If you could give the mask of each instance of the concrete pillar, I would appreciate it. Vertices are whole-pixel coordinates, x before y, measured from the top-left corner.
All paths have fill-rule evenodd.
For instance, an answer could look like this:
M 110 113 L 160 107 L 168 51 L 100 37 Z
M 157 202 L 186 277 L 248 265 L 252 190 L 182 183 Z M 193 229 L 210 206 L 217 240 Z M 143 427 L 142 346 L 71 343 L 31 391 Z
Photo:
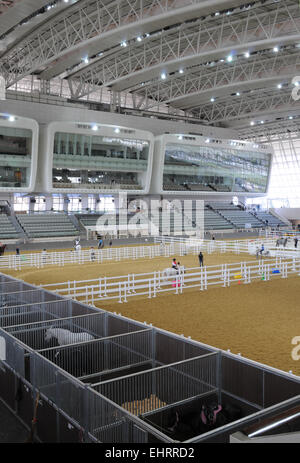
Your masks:
M 87 212 L 86 210 L 88 207 L 88 194 L 82 194 L 81 197 L 82 212 Z

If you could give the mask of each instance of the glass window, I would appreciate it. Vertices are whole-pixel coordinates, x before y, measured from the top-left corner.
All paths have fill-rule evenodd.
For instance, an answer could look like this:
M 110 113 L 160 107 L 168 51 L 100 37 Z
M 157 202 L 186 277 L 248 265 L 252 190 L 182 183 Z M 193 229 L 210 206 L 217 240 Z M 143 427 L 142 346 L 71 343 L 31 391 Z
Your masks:
M 14 211 L 17 212 L 28 212 L 29 210 L 29 198 L 28 196 L 24 196 L 21 194 L 17 194 L 17 192 L 14 196 Z
M 54 188 L 78 188 L 79 183 L 83 188 L 132 189 L 141 189 L 142 175 L 147 169 L 148 163 L 149 145 L 148 141 L 143 140 L 95 135 L 88 135 L 56 132 L 54 140 L 53 168 L 52 172 L 53 184 Z
M 89 195 L 88 198 L 88 207 L 91 211 L 95 211 L 96 207 L 96 199 L 94 195 Z
M 69 198 L 68 208 L 68 212 L 81 212 L 82 207 L 81 200 L 80 196 L 74 195 L 69 195 L 68 200 Z
M 0 187 L 28 187 L 30 182 L 31 164 L 32 140 L 32 131 L 27 129 L 4 127 L 0 127 Z
M 35 198 L 34 211 L 39 212 L 45 211 L 46 209 L 46 201 L 44 196 L 36 196 Z
M 274 154 L 268 194 L 269 199 L 273 200 L 273 204 L 280 204 L 282 205 L 282 199 L 285 198 L 289 200 L 290 207 L 299 207 L 300 201 L 300 162 L 298 154 L 300 150 L 300 139 L 295 138 L 276 142 L 273 143 Z
M 189 191 L 193 190 L 206 191 L 235 192 L 259 192 L 263 193 L 266 191 L 271 158 L 271 154 L 258 152 L 219 147 L 205 146 L 187 145 L 172 143 L 166 144 L 163 183 L 165 190 L 180 190 Z
M 58 212 L 63 211 L 64 207 L 64 199 L 63 195 L 53 195 L 53 210 Z

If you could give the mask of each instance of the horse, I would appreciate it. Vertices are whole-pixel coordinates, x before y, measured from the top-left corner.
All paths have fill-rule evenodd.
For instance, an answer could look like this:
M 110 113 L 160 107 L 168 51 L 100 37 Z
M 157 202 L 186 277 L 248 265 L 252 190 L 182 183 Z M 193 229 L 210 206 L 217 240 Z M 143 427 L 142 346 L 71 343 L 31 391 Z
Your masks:
M 163 270 L 162 273 L 163 280 L 167 280 L 172 277 L 176 276 L 178 274 L 177 270 L 171 267 L 170 267 Z
M 3 256 L 7 245 L 5 244 L 3 245 L 1 245 L 0 248 L 0 256 Z
M 241 418 L 242 414 L 240 407 L 230 404 L 223 405 L 213 402 L 209 404 L 202 404 L 198 410 L 188 411 L 177 411 L 171 410 L 168 420 L 167 432 L 175 439 L 184 440 L 209 431 Z
M 65 329 L 59 328 L 55 328 L 51 326 L 51 327 L 46 330 L 45 335 L 45 340 L 46 342 L 50 342 L 50 341 L 53 337 L 56 338 L 59 345 L 64 345 L 77 343 L 91 340 L 96 339 L 91 335 L 85 332 L 75 333 Z

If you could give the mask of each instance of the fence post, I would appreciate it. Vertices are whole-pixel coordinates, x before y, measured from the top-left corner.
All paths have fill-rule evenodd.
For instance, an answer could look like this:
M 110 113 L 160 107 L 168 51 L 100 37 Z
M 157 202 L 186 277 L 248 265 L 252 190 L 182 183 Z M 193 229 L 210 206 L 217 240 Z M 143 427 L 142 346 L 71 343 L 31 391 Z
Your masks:
M 201 267 L 200 272 L 200 290 L 203 291 L 203 267 Z
M 104 297 L 108 296 L 107 295 L 107 278 L 105 275 L 104 280 Z
M 156 290 L 157 292 L 156 284 L 157 286 L 156 279 L 156 272 L 154 272 L 153 283 L 153 297 L 156 297 Z
M 127 283 L 125 280 L 124 285 L 124 302 L 127 302 Z
M 122 289 L 121 286 L 121 282 L 119 282 L 119 301 L 117 302 L 122 303 L 122 291 L 121 293 Z

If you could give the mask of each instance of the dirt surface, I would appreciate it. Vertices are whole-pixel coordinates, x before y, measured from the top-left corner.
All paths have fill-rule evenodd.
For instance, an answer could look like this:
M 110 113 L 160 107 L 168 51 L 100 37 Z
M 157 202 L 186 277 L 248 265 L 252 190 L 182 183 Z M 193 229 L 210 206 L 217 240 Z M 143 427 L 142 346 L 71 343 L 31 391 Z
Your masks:
M 5 273 L 33 284 L 42 284 L 64 282 L 70 280 L 83 280 L 94 279 L 106 276 L 120 276 L 135 273 L 149 273 L 171 267 L 172 257 L 168 258 L 149 258 L 133 260 L 110 261 L 106 261 L 101 264 L 95 263 L 82 264 L 74 265 L 72 264 L 61 267 L 57 266 L 48 266 L 44 268 L 24 268 L 21 270 L 8 270 L 2 273 Z M 219 265 L 223 263 L 230 263 L 255 260 L 255 256 L 250 256 L 245 253 L 238 255 L 230 253 L 222 254 L 204 254 L 204 265 Z M 194 267 L 199 267 L 199 263 L 197 255 L 189 255 L 181 257 L 175 256 L 181 264 L 187 268 Z
M 218 348 L 229 349 L 234 353 L 240 353 L 244 356 L 271 366 L 300 375 L 300 361 L 292 360 L 291 353 L 293 346 L 291 342 L 292 338 L 300 335 L 299 313 L 300 277 L 295 275 L 283 280 L 279 275 L 276 279 L 267 282 L 259 281 L 247 285 L 234 283 L 230 288 L 216 287 L 201 292 L 198 288 L 185 291 L 180 295 L 159 294 L 156 298 L 129 298 L 127 303 L 120 304 L 108 301 L 97 304 L 103 309 L 119 313 L 136 320 L 149 323 L 172 332 L 185 335 Z M 34 284 L 43 284 L 96 278 L 103 276 L 125 275 L 129 273 L 153 272 L 170 266 L 171 258 L 141 259 L 116 262 L 108 261 L 102 264 L 70 265 L 63 267 L 49 267 L 42 269 L 28 269 L 6 272 L 12 275 Z M 207 265 L 255 260 L 253 256 L 245 254 L 236 255 L 228 254 L 205 254 L 204 258 Z M 198 257 L 190 255 L 178 258 L 185 267 L 198 267 Z
M 226 288 L 210 288 L 206 291 L 199 291 L 187 292 L 180 295 L 160 295 L 153 299 L 136 300 L 132 297 L 128 303 L 118 304 L 113 304 L 108 301 L 100 304 L 103 309 L 120 313 L 125 316 L 144 322 L 151 323 L 155 326 L 179 334 L 183 334 L 191 338 L 221 349 L 229 349 L 234 353 L 240 353 L 245 357 L 287 371 L 292 370 L 294 374 L 300 375 L 300 361 L 292 360 L 291 353 L 293 346 L 290 342 L 294 336 L 300 336 L 299 310 L 300 276 L 286 279 L 280 278 L 266 282 L 260 281 L 246 285 L 236 285 Z

